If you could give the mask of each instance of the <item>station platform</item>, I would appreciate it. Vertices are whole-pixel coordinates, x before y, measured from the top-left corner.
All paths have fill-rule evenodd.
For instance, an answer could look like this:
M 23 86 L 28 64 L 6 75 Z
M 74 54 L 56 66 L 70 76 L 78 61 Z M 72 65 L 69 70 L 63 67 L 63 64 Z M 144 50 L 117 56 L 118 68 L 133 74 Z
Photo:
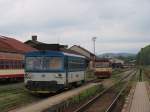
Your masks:
M 147 87 L 146 86 L 146 82 L 137 82 L 135 89 L 135 91 L 133 97 L 132 102 L 130 106 L 130 111 L 128 112 L 150 112 L 150 100 L 148 94 Z

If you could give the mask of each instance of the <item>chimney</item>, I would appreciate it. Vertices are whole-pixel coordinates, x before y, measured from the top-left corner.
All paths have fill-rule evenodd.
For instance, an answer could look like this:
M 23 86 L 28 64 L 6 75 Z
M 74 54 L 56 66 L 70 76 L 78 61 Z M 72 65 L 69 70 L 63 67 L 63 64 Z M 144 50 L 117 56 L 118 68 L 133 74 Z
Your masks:
M 32 41 L 37 41 L 37 35 L 32 35 Z

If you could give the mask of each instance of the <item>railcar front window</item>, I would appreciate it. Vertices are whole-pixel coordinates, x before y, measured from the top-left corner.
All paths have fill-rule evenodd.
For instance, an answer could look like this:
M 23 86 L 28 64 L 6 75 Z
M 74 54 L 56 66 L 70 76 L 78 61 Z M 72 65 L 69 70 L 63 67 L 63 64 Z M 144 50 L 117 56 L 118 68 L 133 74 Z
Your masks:
M 95 64 L 96 68 L 100 68 L 109 67 L 109 63 L 97 63 Z
M 42 64 L 43 66 L 42 61 L 43 59 L 40 57 L 27 57 L 26 60 L 26 69 L 29 70 L 42 70 L 43 69 Z
M 50 71 L 57 70 L 61 70 L 63 66 L 63 59 L 60 57 L 27 57 L 26 60 L 26 70 L 30 70 L 35 71 L 33 70 L 42 71 Z

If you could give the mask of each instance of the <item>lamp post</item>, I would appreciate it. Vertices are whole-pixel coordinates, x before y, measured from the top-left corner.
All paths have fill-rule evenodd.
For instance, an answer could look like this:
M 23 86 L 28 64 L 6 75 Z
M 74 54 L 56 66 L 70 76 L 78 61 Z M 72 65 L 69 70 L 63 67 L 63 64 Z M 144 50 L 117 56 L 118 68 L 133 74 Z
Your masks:
M 95 50 L 95 42 L 97 38 L 98 37 L 93 37 L 92 39 L 93 43 L 93 47 L 94 55 L 93 67 L 95 68 L 95 63 L 96 57 L 95 53 L 96 55 Z
M 94 56 L 95 54 L 95 42 L 97 38 L 98 37 L 94 37 L 92 38 L 93 44 Z

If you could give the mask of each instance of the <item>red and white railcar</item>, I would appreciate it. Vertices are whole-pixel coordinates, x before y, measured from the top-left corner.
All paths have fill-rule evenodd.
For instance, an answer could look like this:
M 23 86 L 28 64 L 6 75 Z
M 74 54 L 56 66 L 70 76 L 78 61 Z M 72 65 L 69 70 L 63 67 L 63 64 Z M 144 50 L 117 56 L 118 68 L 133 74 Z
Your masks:
M 109 78 L 112 74 L 112 69 L 111 62 L 107 59 L 98 59 L 96 60 L 94 65 L 95 65 L 94 71 L 96 72 L 94 73 L 97 78 Z
M 0 52 L 0 80 L 5 79 L 19 79 L 19 80 L 23 79 L 24 75 L 24 55 L 22 54 L 12 53 L 4 52 Z

